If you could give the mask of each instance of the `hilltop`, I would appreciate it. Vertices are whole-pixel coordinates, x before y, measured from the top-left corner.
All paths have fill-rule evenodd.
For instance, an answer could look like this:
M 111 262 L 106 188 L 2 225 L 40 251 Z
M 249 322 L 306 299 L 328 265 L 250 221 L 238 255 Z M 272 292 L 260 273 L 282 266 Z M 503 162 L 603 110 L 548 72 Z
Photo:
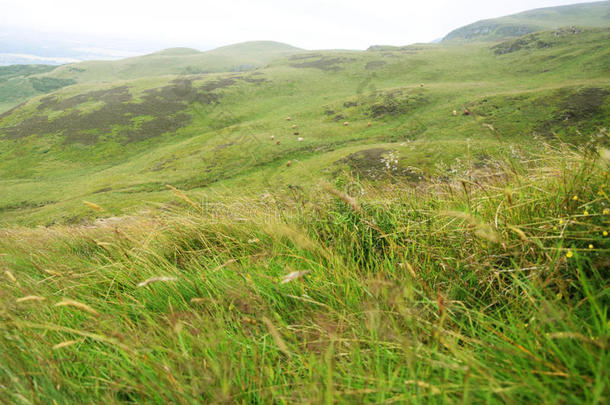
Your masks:
M 542 8 L 494 19 L 482 20 L 455 30 L 451 32 L 442 39 L 444 43 L 484 41 L 497 41 L 509 38 L 519 37 L 523 35 L 538 31 L 555 29 L 568 26 L 595 27 L 610 27 L 610 1 L 595 2 L 554 7 Z

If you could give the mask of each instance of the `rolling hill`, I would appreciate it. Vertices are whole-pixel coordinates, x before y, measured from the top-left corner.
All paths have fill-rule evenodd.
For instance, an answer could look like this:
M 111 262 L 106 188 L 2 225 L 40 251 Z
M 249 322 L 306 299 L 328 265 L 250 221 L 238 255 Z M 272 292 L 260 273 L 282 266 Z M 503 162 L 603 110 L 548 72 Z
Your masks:
M 231 189 L 240 188 L 246 196 L 294 185 L 307 186 L 323 178 L 330 180 L 346 169 L 371 180 L 383 173 L 381 162 L 389 151 L 398 151 L 404 179 L 416 178 L 421 171 L 442 178 L 441 165 L 451 166 L 467 147 L 482 161 L 503 153 L 512 141 L 535 148 L 541 139 L 559 138 L 580 143 L 609 124 L 609 29 L 594 29 L 578 31 L 545 32 L 498 44 L 453 46 L 429 45 L 367 51 L 314 51 L 283 56 L 254 71 L 227 73 L 198 73 L 184 72 L 191 59 L 203 56 L 191 50 L 173 50 L 135 59 L 143 72 L 148 60 L 178 60 L 164 65 L 164 73 L 172 70 L 183 73 L 95 83 L 83 81 L 30 101 L 0 116 L 0 220 L 19 223 L 75 222 L 93 214 L 80 202 L 85 198 L 103 203 L 108 213 L 122 214 L 173 198 L 165 184 L 219 198 Z M 123 61 L 121 66 L 131 67 L 135 61 Z
M 43 70 L 31 71 L 32 68 L 23 68 L 19 65 L 0 67 L 0 113 L 35 95 L 43 94 L 76 83 L 88 83 L 111 82 L 163 75 L 198 74 L 215 72 L 248 71 L 264 65 L 276 58 L 298 52 L 299 49 L 288 45 L 270 41 L 255 41 L 221 47 L 210 51 L 202 52 L 187 48 L 173 48 L 147 55 L 128 58 L 116 61 L 91 61 L 68 64 L 57 67 L 48 67 Z M 24 73 L 15 76 L 14 72 L 24 69 Z
M 0 114 L 0 403 L 15 404 L 223 404 L 371 404 L 601 404 L 609 402 L 610 208 L 610 28 L 577 28 L 570 25 L 499 41 L 379 46 L 363 51 L 306 51 L 271 42 L 240 44 L 206 52 L 180 47 L 117 62 L 90 62 L 59 67 L 19 66 L 0 68 L 0 90 L 16 105 Z
M 443 42 L 448 43 L 486 41 L 497 41 L 509 38 L 519 37 L 532 32 L 547 30 L 570 26 L 595 27 L 610 27 L 610 1 L 595 2 L 537 9 L 499 18 L 484 20 L 456 29 L 444 37 Z

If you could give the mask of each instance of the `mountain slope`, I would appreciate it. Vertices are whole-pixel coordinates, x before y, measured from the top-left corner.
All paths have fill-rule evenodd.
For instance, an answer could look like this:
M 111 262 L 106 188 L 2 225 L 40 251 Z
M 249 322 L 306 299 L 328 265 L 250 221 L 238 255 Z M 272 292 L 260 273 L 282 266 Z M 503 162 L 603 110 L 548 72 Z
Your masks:
M 166 184 L 196 193 L 202 198 L 222 198 L 238 189 L 243 196 L 295 186 L 306 187 L 323 179 L 334 181 L 345 172 L 373 181 L 387 177 L 383 162 L 391 152 L 399 158 L 396 174 L 401 181 L 418 182 L 428 177 L 441 179 L 467 151 L 483 166 L 506 153 L 512 153 L 511 144 L 534 151 L 543 139 L 551 140 L 556 136 L 579 143 L 610 125 L 610 81 L 609 77 L 610 30 L 597 29 L 557 36 L 544 32 L 529 45 L 511 48 L 510 52 L 481 44 L 459 46 L 425 45 L 365 52 L 332 51 L 299 53 L 279 59 L 254 72 L 181 75 L 166 75 L 112 83 L 80 83 L 30 101 L 0 118 L 0 221 L 24 223 L 74 222 L 95 215 L 129 213 L 172 198 Z M 106 212 L 96 214 L 81 204 L 84 198 L 105 206 Z M 548 44 L 544 47 L 535 46 L 539 40 Z
M 174 48 L 146 55 L 113 61 L 91 61 L 68 64 L 57 67 L 50 67 L 44 71 L 28 73 L 29 79 L 14 78 L 9 82 L 4 82 L 0 78 L 0 113 L 1 113 L 33 96 L 76 83 L 95 83 L 137 79 L 145 77 L 166 75 L 197 74 L 216 72 L 248 71 L 263 66 L 276 58 L 302 51 L 289 45 L 270 41 L 257 41 L 231 45 L 204 52 L 186 48 Z M 32 83 L 37 84 L 41 91 L 32 88 Z M 0 67 L 0 76 L 3 70 L 8 70 L 8 67 Z
M 597 2 L 537 9 L 499 18 L 479 21 L 452 31 L 444 38 L 443 42 L 497 41 L 513 37 L 517 37 L 537 31 L 553 29 L 568 26 L 595 27 L 610 27 L 610 1 Z

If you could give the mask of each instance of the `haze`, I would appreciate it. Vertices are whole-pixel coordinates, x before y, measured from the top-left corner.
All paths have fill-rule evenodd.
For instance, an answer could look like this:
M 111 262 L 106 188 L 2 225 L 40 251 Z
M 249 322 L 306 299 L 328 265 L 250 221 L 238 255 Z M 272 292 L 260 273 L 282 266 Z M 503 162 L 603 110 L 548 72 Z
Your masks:
M 203 50 L 238 42 L 254 40 L 275 40 L 308 49 L 364 49 L 374 44 L 403 45 L 416 42 L 428 42 L 444 36 L 453 29 L 481 19 L 497 17 L 534 8 L 580 3 L 573 0 L 521 0 L 501 1 L 473 0 L 451 1 L 447 0 L 409 1 L 316 0 L 307 2 L 278 0 L 251 1 L 239 0 L 229 2 L 180 0 L 159 2 L 114 0 L 87 2 L 80 0 L 31 1 L 15 0 L 0 0 L 0 26 L 4 32 L 9 28 L 34 33 L 60 33 L 66 37 L 77 39 L 84 37 L 103 39 L 113 38 L 129 41 L 122 49 L 138 53 L 151 47 L 188 46 Z M 88 41 L 88 45 L 95 45 L 96 41 Z

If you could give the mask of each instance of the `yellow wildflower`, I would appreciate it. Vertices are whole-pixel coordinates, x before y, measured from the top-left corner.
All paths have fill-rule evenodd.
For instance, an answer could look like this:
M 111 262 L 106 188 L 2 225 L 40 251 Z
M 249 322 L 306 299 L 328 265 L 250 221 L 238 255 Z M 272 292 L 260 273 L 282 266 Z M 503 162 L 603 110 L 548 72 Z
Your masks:
M 608 232 L 607 231 L 603 231 L 602 234 L 604 237 L 608 236 Z
M 594 245 L 593 244 L 589 244 L 588 247 L 589 249 L 593 249 L 594 247 Z
M 575 201 L 576 201 L 580 198 L 576 195 L 574 195 L 572 199 Z
M 589 214 L 589 212 L 585 210 L 583 213 L 584 216 L 588 216 Z
M 568 251 L 566 254 L 566 257 L 569 258 L 573 257 L 573 253 L 572 251 Z

